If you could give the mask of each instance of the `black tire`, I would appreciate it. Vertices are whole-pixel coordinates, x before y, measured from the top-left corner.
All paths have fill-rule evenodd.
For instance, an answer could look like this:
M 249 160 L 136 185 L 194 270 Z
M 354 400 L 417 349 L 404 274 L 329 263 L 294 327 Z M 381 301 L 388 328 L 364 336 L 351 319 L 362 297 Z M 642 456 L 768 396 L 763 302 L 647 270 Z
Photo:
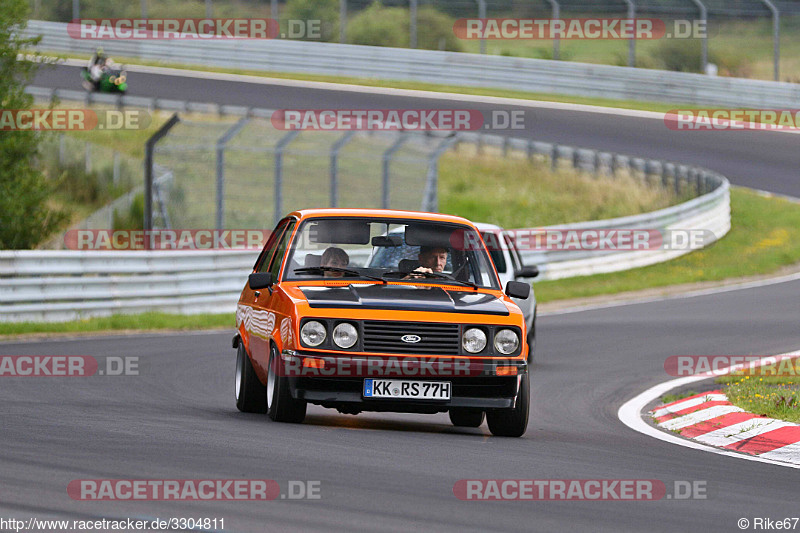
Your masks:
M 289 389 L 288 377 L 277 375 L 275 369 L 278 362 L 279 354 L 276 347 L 272 345 L 270 351 L 270 357 L 268 371 L 268 381 L 266 389 L 267 405 L 267 414 L 273 420 L 278 422 L 299 423 L 303 422 L 306 414 L 307 404 L 305 401 L 293 399 Z
M 262 385 L 257 376 L 250 360 L 245 350 L 243 343 L 240 341 L 237 349 L 236 384 L 235 391 L 236 405 L 239 411 L 251 413 L 260 413 L 262 414 L 267 412 L 266 387 Z
M 487 420 L 489 428 L 492 434 L 496 436 L 519 437 L 523 435 L 527 428 L 529 413 L 530 391 L 529 374 L 527 371 L 522 378 L 519 392 L 515 408 L 505 409 L 491 410 L 487 412 Z
M 476 428 L 482 425 L 485 418 L 485 414 L 484 411 L 466 408 L 454 408 L 449 411 L 450 419 L 454 426 Z

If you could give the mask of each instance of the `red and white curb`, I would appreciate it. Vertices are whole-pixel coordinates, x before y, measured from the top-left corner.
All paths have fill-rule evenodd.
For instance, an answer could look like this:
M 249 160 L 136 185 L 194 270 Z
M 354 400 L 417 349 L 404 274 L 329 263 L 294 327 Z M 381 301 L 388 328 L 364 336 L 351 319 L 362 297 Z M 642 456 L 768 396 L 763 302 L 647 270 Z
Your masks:
M 669 420 L 676 420 L 684 415 L 693 415 L 693 417 L 684 419 L 686 426 L 680 426 L 681 422 L 676 421 L 667 426 L 653 426 L 643 418 L 651 416 L 644 411 L 647 406 L 651 405 L 665 394 L 675 389 L 716 377 L 716 374 L 709 373 L 673 379 L 649 388 L 623 404 L 618 411 L 618 418 L 628 427 L 640 433 L 659 440 L 688 448 L 750 461 L 760 462 L 792 468 L 800 469 L 800 446 L 797 442 L 800 436 L 792 442 L 783 446 L 762 450 L 753 446 L 748 453 L 740 453 L 741 448 L 753 437 L 755 443 L 761 443 L 772 430 L 784 430 L 778 435 L 782 435 L 788 430 L 783 428 L 796 425 L 781 421 L 763 434 L 748 434 L 741 438 L 734 433 L 741 432 L 756 431 L 768 419 L 747 413 L 739 408 L 731 405 L 716 402 L 727 402 L 727 399 L 721 399 L 718 391 L 684 399 L 656 409 L 653 413 L 660 416 L 673 415 Z M 706 425 L 689 430 L 693 426 L 735 413 L 739 416 L 751 417 L 745 423 L 751 426 L 742 426 L 737 429 L 729 427 L 740 422 L 733 422 L 727 427 L 718 427 L 701 434 L 722 443 L 712 445 L 695 438 L 684 438 L 666 428 L 691 431 L 704 430 Z M 675 407 L 678 402 L 696 401 L 695 407 L 714 401 L 714 405 L 706 405 L 710 414 L 710 418 L 702 419 L 703 415 L 690 412 L 682 413 Z M 800 356 L 800 350 L 780 356 Z M 717 374 L 733 370 L 730 368 L 718 370 Z M 669 408 L 673 409 L 659 414 L 659 409 Z M 692 405 L 684 405 L 684 410 L 692 410 Z M 762 359 L 762 361 L 774 360 L 774 356 Z M 720 430 L 724 431 L 710 435 Z
M 660 428 L 677 432 L 682 436 L 712 446 L 733 451 L 746 453 L 768 459 L 800 465 L 800 425 L 750 413 L 731 404 L 721 390 L 717 390 L 692 396 L 661 406 L 650 413 Z

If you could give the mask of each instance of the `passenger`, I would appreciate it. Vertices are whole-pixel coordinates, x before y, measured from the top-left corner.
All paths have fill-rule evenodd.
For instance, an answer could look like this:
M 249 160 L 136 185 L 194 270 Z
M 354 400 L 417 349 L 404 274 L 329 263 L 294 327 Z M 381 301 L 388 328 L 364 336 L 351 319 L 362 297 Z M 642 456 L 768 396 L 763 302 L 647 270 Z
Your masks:
M 320 267 L 327 267 L 346 268 L 349 264 L 349 256 L 343 249 L 336 247 L 329 247 L 323 252 L 320 263 Z M 344 273 L 340 272 L 327 271 L 323 273 L 324 277 L 343 277 Z

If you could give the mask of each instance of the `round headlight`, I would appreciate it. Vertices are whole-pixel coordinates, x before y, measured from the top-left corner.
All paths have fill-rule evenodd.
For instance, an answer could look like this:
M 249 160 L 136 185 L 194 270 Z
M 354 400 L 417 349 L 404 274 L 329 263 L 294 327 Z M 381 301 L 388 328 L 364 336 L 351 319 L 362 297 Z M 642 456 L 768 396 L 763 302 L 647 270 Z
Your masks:
M 358 341 L 358 333 L 356 328 L 350 323 L 340 323 L 333 329 L 333 341 L 339 348 L 347 349 L 353 346 Z
M 470 328 L 463 333 L 462 346 L 466 352 L 473 353 L 479 353 L 486 347 L 487 341 L 486 334 L 481 329 L 475 328 Z
M 495 349 L 500 353 L 504 355 L 510 354 L 517 350 L 519 343 L 519 337 L 514 331 L 507 329 L 502 329 L 495 334 L 494 345 Z
M 317 321 L 312 320 L 305 323 L 301 329 L 300 336 L 304 344 L 311 347 L 316 347 L 323 343 L 327 335 L 326 330 L 323 324 Z

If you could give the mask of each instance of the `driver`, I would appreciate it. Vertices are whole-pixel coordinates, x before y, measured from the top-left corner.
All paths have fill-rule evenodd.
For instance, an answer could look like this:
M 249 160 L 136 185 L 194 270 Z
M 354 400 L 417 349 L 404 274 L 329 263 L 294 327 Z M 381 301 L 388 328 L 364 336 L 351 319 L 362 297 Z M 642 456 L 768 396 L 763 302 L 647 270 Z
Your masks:
M 321 258 L 320 265 L 322 267 L 329 267 L 346 268 L 349 264 L 349 256 L 343 249 L 331 246 L 324 251 Z M 343 277 L 345 273 L 328 271 L 323 273 L 323 277 Z
M 418 260 L 420 264 L 415 270 L 404 279 L 420 278 L 421 276 L 412 274 L 415 272 L 426 272 L 430 273 L 437 272 L 443 272 L 447 262 L 449 252 L 447 248 L 441 247 L 421 246 L 418 256 Z

